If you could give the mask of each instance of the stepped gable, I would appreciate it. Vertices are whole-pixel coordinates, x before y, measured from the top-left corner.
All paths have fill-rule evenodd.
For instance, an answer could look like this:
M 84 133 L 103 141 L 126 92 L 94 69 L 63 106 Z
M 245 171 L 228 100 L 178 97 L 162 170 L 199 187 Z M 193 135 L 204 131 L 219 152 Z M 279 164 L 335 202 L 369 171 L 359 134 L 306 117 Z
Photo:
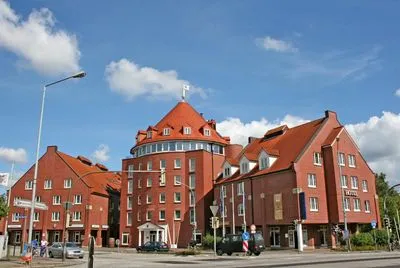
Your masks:
M 82 179 L 86 185 L 88 185 L 93 191 L 101 194 L 108 195 L 108 188 L 119 191 L 121 187 L 121 176 L 117 174 L 111 173 L 96 173 L 83 177 Z M 76 158 L 59 151 L 56 152 L 61 158 L 78 176 L 82 176 L 90 172 L 98 172 L 104 169 L 98 166 L 100 165 L 105 168 L 107 168 L 101 164 L 89 166 L 81 161 L 82 157 Z
M 136 146 L 157 141 L 174 140 L 200 140 L 218 143 L 226 145 L 230 142 L 221 136 L 210 124 L 210 120 L 206 121 L 201 114 L 198 113 L 191 105 L 186 102 L 179 102 L 174 108 L 159 121 L 156 125 L 152 127 L 152 131 L 156 131 L 151 138 L 146 138 L 137 141 Z M 187 135 L 183 134 L 183 127 L 191 127 L 191 134 Z M 163 135 L 163 128 L 170 128 L 170 135 Z M 210 130 L 210 136 L 204 135 L 203 131 L 204 127 Z

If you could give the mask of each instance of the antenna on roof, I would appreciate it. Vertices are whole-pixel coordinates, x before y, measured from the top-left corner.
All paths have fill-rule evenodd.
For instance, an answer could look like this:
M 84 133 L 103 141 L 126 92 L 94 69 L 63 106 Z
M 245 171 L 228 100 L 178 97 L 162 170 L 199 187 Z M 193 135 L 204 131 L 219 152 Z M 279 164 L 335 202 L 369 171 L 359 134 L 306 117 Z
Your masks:
M 182 89 L 182 102 L 185 102 L 186 92 L 187 91 L 189 91 L 190 87 L 188 84 L 183 84 Z

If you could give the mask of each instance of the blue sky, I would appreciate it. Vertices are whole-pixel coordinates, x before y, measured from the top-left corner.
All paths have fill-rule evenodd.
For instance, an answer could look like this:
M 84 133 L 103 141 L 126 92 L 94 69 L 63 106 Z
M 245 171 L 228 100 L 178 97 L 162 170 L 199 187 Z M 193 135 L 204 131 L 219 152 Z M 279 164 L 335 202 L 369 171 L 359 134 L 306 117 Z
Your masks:
M 178 102 L 182 83 L 190 84 L 189 102 L 207 118 L 215 118 L 221 125 L 220 131 L 233 136 L 233 141 L 242 142 L 245 135 L 260 135 L 269 128 L 284 122 L 293 125 L 322 116 L 326 108 L 338 112 L 340 120 L 349 130 L 374 170 L 388 173 L 392 182 L 399 180 L 396 176 L 400 171 L 396 164 L 400 161 L 400 90 L 400 80 L 398 72 L 400 68 L 398 13 L 400 1 L 336 1 L 332 2 L 310 1 L 162 1 L 119 1 L 112 4 L 108 1 L 33 1 L 15 0 L 11 2 L 0 0 L 0 97 L 2 104 L 0 115 L 0 172 L 9 172 L 11 160 L 17 160 L 17 172 L 24 172 L 34 163 L 42 85 L 84 69 L 88 76 L 78 81 L 67 81 L 49 88 L 47 92 L 41 150 L 42 155 L 48 145 L 58 144 L 60 150 L 72 155 L 83 155 L 100 160 L 112 169 L 121 169 L 121 159 L 128 155 L 138 129 L 145 129 L 156 122 Z

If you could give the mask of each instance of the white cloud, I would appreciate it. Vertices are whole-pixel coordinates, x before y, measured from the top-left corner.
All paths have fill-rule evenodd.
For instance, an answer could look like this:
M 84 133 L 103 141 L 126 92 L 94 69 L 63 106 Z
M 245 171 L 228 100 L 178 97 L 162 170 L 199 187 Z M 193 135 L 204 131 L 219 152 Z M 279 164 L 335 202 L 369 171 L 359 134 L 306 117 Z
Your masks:
M 27 152 L 22 148 L 15 149 L 11 148 L 0 147 L 0 160 L 11 163 L 13 162 L 18 163 L 26 163 L 27 161 Z
M 267 36 L 263 38 L 257 38 L 256 40 L 256 44 L 268 51 L 272 51 L 284 53 L 285 52 L 297 52 L 298 50 L 297 48 L 293 46 L 290 42 L 288 42 L 281 40 L 275 39 L 269 36 Z
M 171 97 L 180 98 L 182 93 L 182 87 L 184 83 L 190 85 L 190 90 L 188 94 L 198 93 L 201 97 L 205 98 L 206 96 L 203 89 L 193 86 L 187 81 L 178 79 L 178 73 L 174 70 L 160 71 L 150 67 L 141 67 L 134 62 L 123 58 L 117 62 L 113 61 L 106 66 L 105 75 L 111 89 L 116 92 L 127 97 L 129 101 L 142 95 L 154 98 Z
M 264 118 L 258 121 L 252 121 L 248 123 L 244 123 L 238 118 L 229 118 L 217 124 L 217 130 L 221 135 L 225 136 L 229 136 L 231 139 L 231 143 L 235 144 L 239 144 L 246 145 L 248 142 L 248 137 L 262 137 L 268 130 L 276 127 L 285 124 L 291 127 L 304 123 L 308 121 L 299 117 L 290 115 L 286 115 L 282 120 L 278 119 L 272 122 L 271 122 Z
M 395 91 L 395 96 L 400 97 L 400 88 Z
M 100 144 L 97 149 L 93 152 L 92 157 L 98 162 L 104 162 L 108 161 L 110 157 L 109 158 L 109 153 L 110 151 L 109 146 L 108 146 L 104 144 Z
M 381 172 L 385 173 L 391 184 L 400 183 L 400 121 L 400 114 L 396 114 L 391 112 L 383 112 L 381 117 L 375 116 L 371 117 L 367 122 L 346 125 L 346 128 L 359 145 L 361 152 L 373 170 L 378 173 Z
M 9 51 L 16 54 L 23 63 L 23 66 L 32 68 L 42 74 L 51 75 L 68 74 L 79 70 L 79 66 L 80 52 L 78 48 L 78 43 L 75 36 L 64 31 L 55 29 L 55 19 L 51 11 L 46 8 L 32 11 L 26 20 L 23 20 L 10 6 L 6 1 L 0 0 L 0 46 Z

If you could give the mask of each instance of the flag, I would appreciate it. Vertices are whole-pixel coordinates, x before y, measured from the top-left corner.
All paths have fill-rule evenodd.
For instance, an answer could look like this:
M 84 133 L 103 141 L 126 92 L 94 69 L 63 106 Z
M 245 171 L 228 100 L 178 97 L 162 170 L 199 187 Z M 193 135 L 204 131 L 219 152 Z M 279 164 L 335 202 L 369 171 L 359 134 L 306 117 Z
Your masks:
M 9 174 L 10 173 L 0 173 L 0 185 L 7 186 L 8 186 Z
M 183 84 L 183 89 L 189 91 L 190 87 L 188 84 Z

